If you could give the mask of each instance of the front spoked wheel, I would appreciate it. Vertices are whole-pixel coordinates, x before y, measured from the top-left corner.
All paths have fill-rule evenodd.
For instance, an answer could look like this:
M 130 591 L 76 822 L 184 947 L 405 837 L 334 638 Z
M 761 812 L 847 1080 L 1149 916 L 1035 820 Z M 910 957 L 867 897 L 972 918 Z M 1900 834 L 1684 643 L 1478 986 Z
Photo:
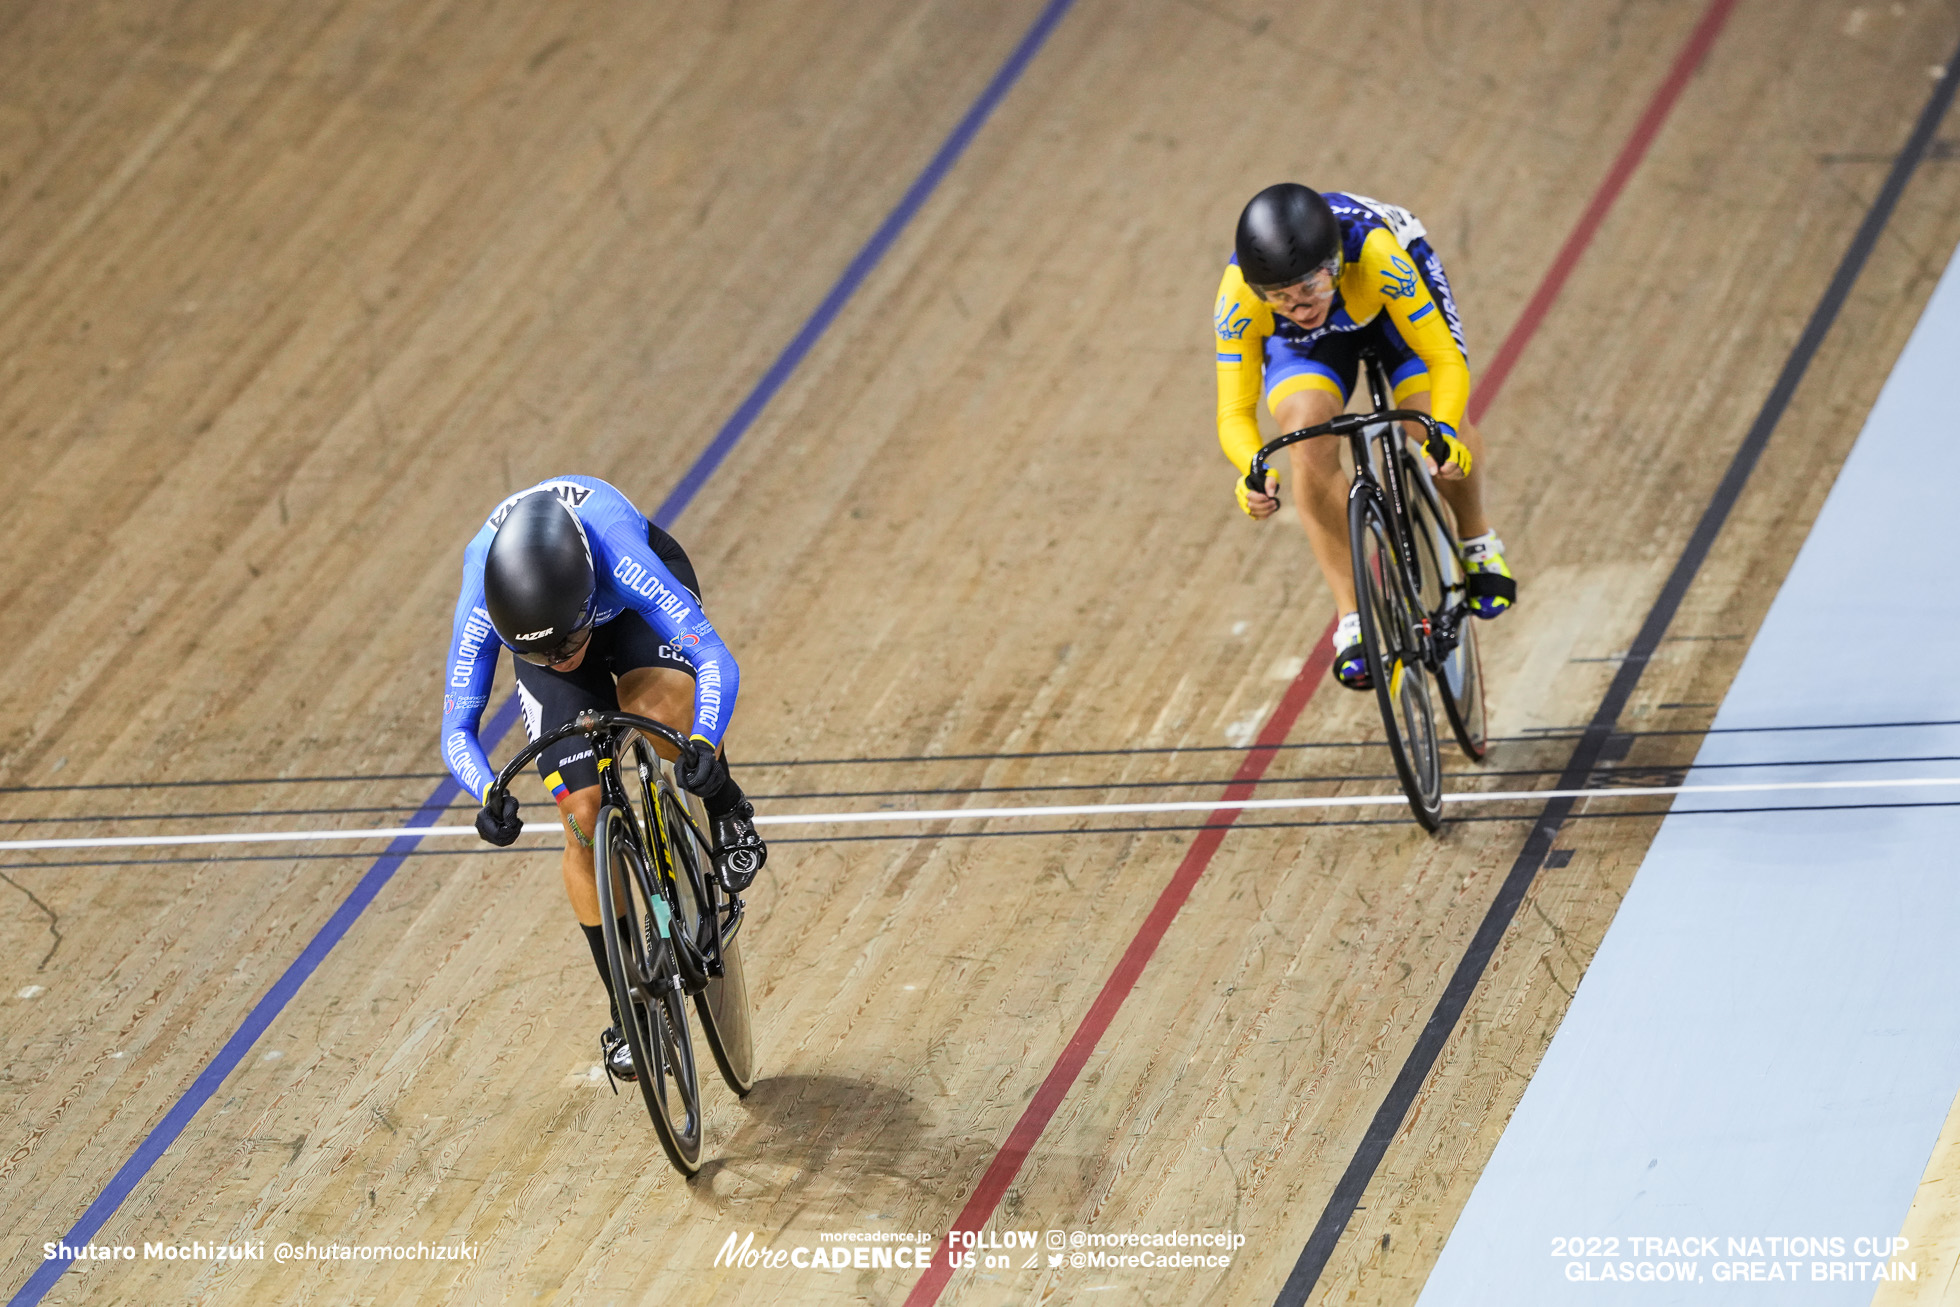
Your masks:
M 1415 818 L 1432 832 L 1441 825 L 1441 767 L 1417 624 L 1422 616 L 1406 583 L 1395 540 L 1376 494 L 1364 492 L 1349 497 L 1349 526 L 1355 584 L 1366 657 L 1396 770 Z
M 637 1081 L 659 1139 L 672 1164 L 686 1176 L 698 1172 L 701 1162 L 703 1128 L 699 1088 L 680 974 L 669 939 L 672 910 L 656 885 L 629 812 L 609 803 L 600 813 L 594 838 L 595 870 L 605 946 L 621 1017 L 637 1073 Z
M 1419 601 L 1439 638 L 1452 646 L 1440 660 L 1435 675 L 1438 694 L 1461 751 L 1473 761 L 1482 761 L 1487 751 L 1486 708 L 1476 620 L 1468 613 L 1465 575 L 1454 530 L 1436 486 L 1419 459 L 1404 450 L 1404 484 L 1412 488 L 1410 500 L 1423 583 Z

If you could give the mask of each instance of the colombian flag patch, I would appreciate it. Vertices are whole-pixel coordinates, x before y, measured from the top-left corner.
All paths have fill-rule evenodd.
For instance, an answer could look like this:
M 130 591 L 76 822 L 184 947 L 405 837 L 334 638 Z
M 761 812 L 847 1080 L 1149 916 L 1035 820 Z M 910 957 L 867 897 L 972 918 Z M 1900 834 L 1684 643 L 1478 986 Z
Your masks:
M 550 788 L 555 802 L 561 802 L 568 796 L 569 790 L 563 781 L 560 772 L 554 771 L 544 778 Z

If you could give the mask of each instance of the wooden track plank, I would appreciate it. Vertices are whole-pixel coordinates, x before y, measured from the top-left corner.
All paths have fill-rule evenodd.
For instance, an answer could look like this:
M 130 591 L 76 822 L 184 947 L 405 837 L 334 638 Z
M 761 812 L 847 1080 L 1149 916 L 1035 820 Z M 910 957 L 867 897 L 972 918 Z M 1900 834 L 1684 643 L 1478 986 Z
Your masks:
M 535 477 L 577 466 L 616 478 L 649 507 L 792 331 L 1033 15 L 941 6 L 589 7 L 554 12 L 352 3 L 305 19 L 188 4 L 167 35 L 22 16 L 85 88 L 17 175 L 50 179 L 48 213 L 0 190 L 0 270 L 21 267 L 248 26 L 252 38 L 171 140 L 0 318 L 0 340 L 26 380 L 0 394 L 0 448 L 32 500 L 0 587 L 0 637 L 15 647 L 52 611 L 73 648 L 24 660 L 0 695 L 0 779 L 208 776 L 425 768 L 457 551 L 489 502 Z M 1408 52 L 1329 76 L 1325 14 L 1084 3 L 680 527 L 747 675 L 733 752 L 743 759 L 1224 742 L 1271 708 L 1327 605 L 1296 532 L 1239 519 L 1211 435 L 1204 310 L 1242 196 L 1285 173 L 1409 203 L 1433 225 L 1484 359 L 1692 22 L 1695 9 L 1384 10 L 1354 48 Z M 721 1277 L 704 1269 L 729 1230 L 934 1229 L 956 1210 L 1190 840 L 1181 833 L 783 846 L 749 925 L 765 1079 L 747 1104 L 711 1089 L 709 1173 L 691 1187 L 670 1178 L 633 1102 L 588 1081 L 599 1003 L 546 856 L 432 857 L 405 870 L 264 1042 L 117 1219 L 128 1237 L 474 1238 L 479 1266 L 214 1271 L 171 1263 L 71 1273 L 58 1298 L 673 1297 L 676 1301 L 897 1299 L 900 1279 Z M 1502 524 L 1526 576 L 1527 604 L 1488 633 L 1499 729 L 1566 724 L 1598 695 L 1636 617 L 1700 504 L 1690 490 L 1727 456 L 1882 169 L 1818 156 L 1889 149 L 1922 95 L 1917 51 L 1950 46 L 1950 17 L 1920 5 L 1848 42 L 1839 15 L 1747 5 L 1490 417 Z M 1512 850 L 1516 830 L 1493 823 L 1430 841 L 1400 826 L 1234 833 L 1002 1209 L 1026 1228 L 1239 1227 L 1252 1241 L 1229 1277 L 1129 1283 L 1142 1301 L 1264 1301 L 1290 1262 Z M 23 1049 L 0 1094 L 31 1146 L 0 1192 L 11 1269 L 81 1205 L 366 864 L 353 860 L 10 873 L 58 912 L 65 940 L 44 974 L 13 962 L 0 1025 Z M 1540 883 L 1329 1274 L 1330 1300 L 1410 1302 L 1643 849 L 1649 823 L 1579 823 L 1572 865 Z M 1684 635 L 1751 632 L 1954 234 L 1950 168 L 1920 182 L 1683 616 Z M 1231 769 L 1204 755 L 754 771 L 766 790 L 1217 778 Z M 1718 699 L 1743 642 L 1675 647 L 1649 672 L 1631 722 L 1706 720 L 1660 703 Z M 1090 1279 L 959 1278 L 948 1301 L 1089 1300 Z M 1355 741 L 1372 733 L 1370 703 L 1322 690 L 1297 738 Z M 1273 774 L 1384 771 L 1378 751 L 1285 756 Z M 416 800 L 412 784 L 321 786 L 323 805 Z M 39 958 L 47 920 L 27 904 L 6 925 L 11 957 Z M 4 799 L 6 816 L 93 812 L 100 798 Z M 1557 766 L 1562 745 L 1506 745 L 1503 766 Z M 1633 762 L 1679 762 L 1688 742 L 1640 743 Z
M 1960 1245 L 1956 1244 L 1955 1231 L 1960 1228 L 1960 1210 L 1956 1210 L 1954 1178 L 1956 1164 L 1960 1164 L 1960 1112 L 1952 1112 L 1942 1128 L 1899 1234 L 1909 1242 L 1893 1259 L 1911 1266 L 1914 1278 L 1889 1281 L 1880 1285 L 1872 1298 L 1873 1307 L 1913 1307 L 1950 1300 L 1960 1276 Z

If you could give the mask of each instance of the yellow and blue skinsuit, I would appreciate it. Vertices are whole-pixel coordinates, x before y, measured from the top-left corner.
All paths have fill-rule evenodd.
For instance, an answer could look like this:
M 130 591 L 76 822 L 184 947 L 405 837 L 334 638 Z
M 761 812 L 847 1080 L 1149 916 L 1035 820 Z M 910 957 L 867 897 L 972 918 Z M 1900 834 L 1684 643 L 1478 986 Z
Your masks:
M 1326 322 L 1308 331 L 1279 315 L 1246 285 L 1235 256 L 1224 272 L 1215 307 L 1219 437 L 1225 452 L 1243 475 L 1262 444 L 1255 412 L 1262 393 L 1271 412 L 1288 396 L 1310 388 L 1329 391 L 1345 404 L 1356 380 L 1358 346 L 1370 342 L 1381 351 L 1397 400 L 1428 389 L 1433 417 L 1454 432 L 1461 428 L 1470 393 L 1470 373 L 1456 308 L 1440 262 L 1428 244 L 1424 226 L 1405 210 L 1356 195 L 1328 192 L 1323 194 L 1342 227 L 1344 265 Z

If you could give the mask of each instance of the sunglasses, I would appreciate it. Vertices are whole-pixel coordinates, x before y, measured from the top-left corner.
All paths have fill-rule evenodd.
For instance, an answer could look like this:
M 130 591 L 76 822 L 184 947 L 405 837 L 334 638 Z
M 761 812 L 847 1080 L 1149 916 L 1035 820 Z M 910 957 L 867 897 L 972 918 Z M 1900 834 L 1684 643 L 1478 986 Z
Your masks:
M 1315 269 L 1304 278 L 1279 286 L 1253 286 L 1254 292 L 1265 302 L 1283 307 L 1295 307 L 1328 297 L 1333 294 L 1338 276 L 1338 267 L 1331 263 Z
M 567 661 L 577 654 L 591 638 L 593 626 L 589 623 L 570 632 L 564 639 L 550 649 L 516 653 L 517 657 L 530 664 L 547 668 L 555 664 Z

